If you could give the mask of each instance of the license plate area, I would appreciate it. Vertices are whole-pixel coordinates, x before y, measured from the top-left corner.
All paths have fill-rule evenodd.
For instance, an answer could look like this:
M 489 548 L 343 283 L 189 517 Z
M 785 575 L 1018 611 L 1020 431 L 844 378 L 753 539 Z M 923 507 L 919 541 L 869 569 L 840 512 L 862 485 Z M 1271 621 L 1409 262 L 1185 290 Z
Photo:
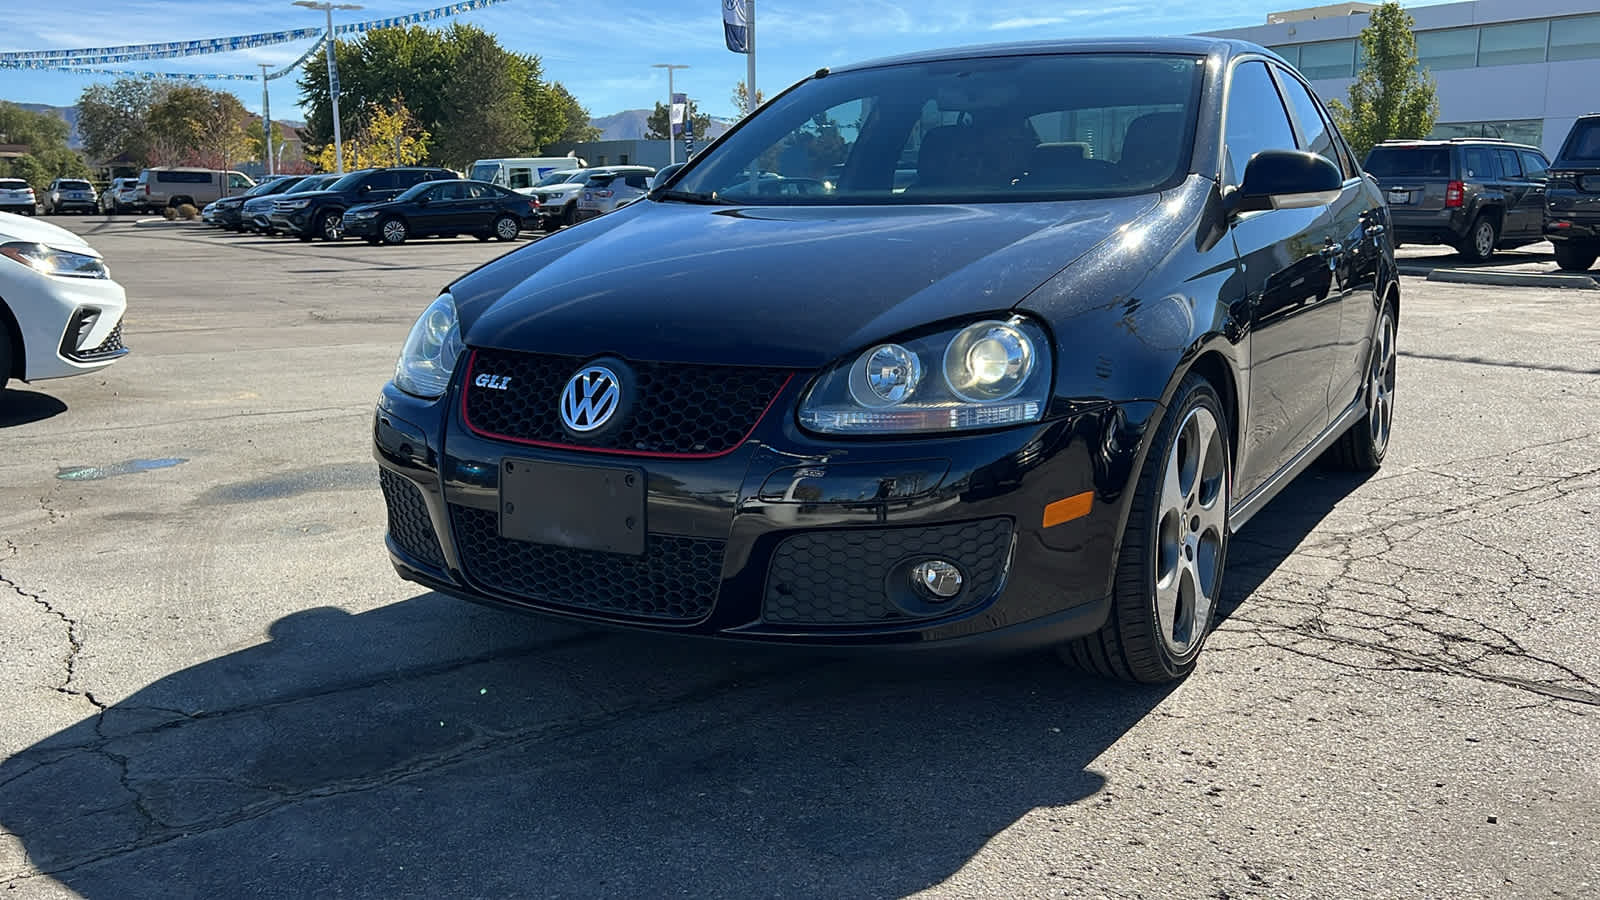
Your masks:
M 643 470 L 634 467 L 577 465 L 526 459 L 505 459 L 500 468 L 499 536 L 510 540 L 641 556 L 645 550 L 646 479 Z
M 1411 193 L 1409 190 L 1390 190 L 1388 193 L 1388 202 L 1392 205 L 1404 205 L 1409 204 Z

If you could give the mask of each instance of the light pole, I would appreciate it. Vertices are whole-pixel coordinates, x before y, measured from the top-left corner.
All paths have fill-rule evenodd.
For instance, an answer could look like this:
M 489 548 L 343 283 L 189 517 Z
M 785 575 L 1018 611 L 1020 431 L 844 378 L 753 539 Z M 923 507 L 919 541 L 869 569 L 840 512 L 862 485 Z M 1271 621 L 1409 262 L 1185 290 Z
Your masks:
M 267 175 L 275 174 L 271 136 L 271 124 L 269 98 L 267 82 L 268 66 L 264 64 L 258 64 L 262 71 L 263 105 L 264 159 Z
M 674 100 L 673 75 L 675 70 L 691 68 L 689 65 L 673 64 L 652 64 L 653 68 L 667 69 L 669 89 L 668 93 L 669 101 L 667 106 L 668 118 L 669 164 L 676 164 L 676 140 L 673 134 L 671 118 L 672 105 Z M 686 121 L 689 115 L 689 108 L 686 102 L 684 114 Z
M 363 6 L 346 3 L 315 2 L 315 0 L 293 0 L 293 5 L 306 8 L 326 11 L 326 30 L 324 35 L 332 112 L 334 139 L 336 151 L 336 172 L 343 175 L 342 140 L 339 105 L 339 88 L 334 41 L 334 32 L 331 12 L 335 10 L 361 10 Z

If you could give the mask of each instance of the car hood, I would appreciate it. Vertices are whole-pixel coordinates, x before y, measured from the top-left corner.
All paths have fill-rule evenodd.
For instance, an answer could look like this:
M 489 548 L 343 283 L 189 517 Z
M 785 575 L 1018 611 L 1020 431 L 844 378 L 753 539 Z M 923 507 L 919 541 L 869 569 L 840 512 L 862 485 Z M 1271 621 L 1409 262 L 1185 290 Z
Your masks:
M 641 360 L 816 368 L 869 343 L 947 320 L 1009 310 L 1040 285 L 1157 204 L 1159 194 L 1102 200 L 964 205 L 813 207 L 717 207 L 645 201 L 556 234 L 491 264 L 452 285 L 468 345 L 582 356 L 610 353 Z
M 273 199 L 291 200 L 310 199 L 317 200 L 331 198 L 338 198 L 343 199 L 344 195 L 338 192 L 332 191 L 309 191 L 300 193 L 288 193 L 280 195 L 276 195 Z
M 100 256 L 80 236 L 68 230 L 36 218 L 8 213 L 0 213 L 0 241 L 21 241 L 45 244 L 53 247 L 88 253 L 95 256 Z

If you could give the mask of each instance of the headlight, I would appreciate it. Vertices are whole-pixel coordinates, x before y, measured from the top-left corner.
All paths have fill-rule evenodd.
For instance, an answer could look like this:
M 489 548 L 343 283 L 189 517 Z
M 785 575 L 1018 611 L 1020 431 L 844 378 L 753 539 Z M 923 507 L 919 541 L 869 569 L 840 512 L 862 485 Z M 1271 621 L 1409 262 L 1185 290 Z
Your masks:
M 374 211 L 359 210 L 347 213 L 345 217 L 354 220 L 369 219 L 373 218 L 378 214 Z
M 69 277 L 109 279 L 109 270 L 101 259 L 95 256 L 54 248 L 43 244 L 30 242 L 8 242 L 0 245 L 0 254 L 45 274 Z
M 393 381 L 402 391 L 428 399 L 434 399 L 444 394 L 455 365 L 463 349 L 453 298 L 447 293 L 439 296 L 418 319 L 407 338 L 398 360 Z
M 284 209 L 299 209 L 308 206 L 312 201 L 309 199 L 302 199 L 300 200 L 293 200 L 281 201 L 280 204 Z
M 1039 324 L 1019 316 L 1004 320 L 987 320 L 956 330 L 872 346 L 854 359 L 834 365 L 813 382 L 800 404 L 799 423 L 811 431 L 834 434 L 931 433 L 1000 427 L 1041 420 L 1051 389 L 1048 338 Z

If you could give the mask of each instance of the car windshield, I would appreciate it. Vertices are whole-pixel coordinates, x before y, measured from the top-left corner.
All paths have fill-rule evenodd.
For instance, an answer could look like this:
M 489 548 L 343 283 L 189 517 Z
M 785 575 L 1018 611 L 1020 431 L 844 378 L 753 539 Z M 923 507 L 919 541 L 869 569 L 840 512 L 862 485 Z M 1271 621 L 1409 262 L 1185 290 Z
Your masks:
M 1600 120 L 1590 120 L 1578 123 L 1568 138 L 1560 156 L 1564 160 L 1591 162 L 1600 162 Z
M 332 191 L 342 191 L 355 188 L 371 173 L 366 170 L 358 170 L 339 177 L 324 189 Z
M 472 179 L 481 181 L 492 182 L 499 171 L 499 164 L 479 164 L 473 166 L 470 174 Z
M 1363 166 L 1367 172 L 1380 178 L 1391 177 L 1450 177 L 1449 151 L 1442 147 L 1380 147 L 1371 150 Z
M 573 181 L 579 173 L 577 170 L 561 170 L 548 174 L 534 185 L 536 187 L 543 187 L 556 185 Z
M 339 178 L 339 176 L 327 175 L 307 178 L 286 192 L 286 194 L 316 191 L 325 189 Z
M 693 163 L 664 196 L 765 204 L 928 203 L 1063 199 L 1134 194 L 1158 189 L 1187 171 L 1204 61 L 1188 55 L 1103 53 L 990 57 L 892 65 L 813 78 L 770 103 Z
M 430 180 L 421 182 L 409 188 L 394 198 L 396 202 L 413 200 L 423 193 L 439 184 L 441 180 Z

